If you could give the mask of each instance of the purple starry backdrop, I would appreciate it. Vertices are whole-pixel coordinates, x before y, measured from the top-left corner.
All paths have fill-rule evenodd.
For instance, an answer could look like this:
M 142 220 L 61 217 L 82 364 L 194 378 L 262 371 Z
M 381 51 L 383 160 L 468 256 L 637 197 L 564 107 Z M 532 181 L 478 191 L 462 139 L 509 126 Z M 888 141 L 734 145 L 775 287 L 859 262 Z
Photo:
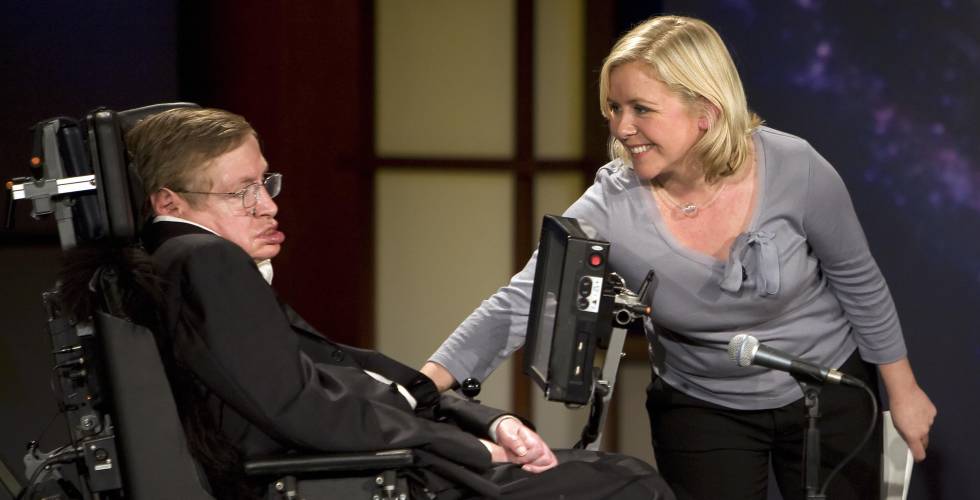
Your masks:
M 804 137 L 837 168 L 847 185 L 874 254 L 896 300 L 916 377 L 940 410 L 931 438 L 928 459 L 915 467 L 909 499 L 980 499 L 980 484 L 975 465 L 980 446 L 977 420 L 980 404 L 980 176 L 980 2 L 972 0 L 910 1 L 816 1 L 691 0 L 655 2 L 619 2 L 620 32 L 651 15 L 662 12 L 700 17 L 716 28 L 730 48 L 746 89 L 750 105 L 772 127 Z

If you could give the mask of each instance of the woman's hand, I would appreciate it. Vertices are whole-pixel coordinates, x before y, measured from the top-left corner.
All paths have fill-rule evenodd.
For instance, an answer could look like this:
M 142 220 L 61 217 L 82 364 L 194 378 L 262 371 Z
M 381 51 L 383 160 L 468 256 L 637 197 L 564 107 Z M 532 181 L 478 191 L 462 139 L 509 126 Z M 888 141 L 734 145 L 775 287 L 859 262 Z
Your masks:
M 453 386 L 456 381 L 455 380 L 450 372 L 444 367 L 436 363 L 429 361 L 419 370 L 431 379 L 439 392 L 444 392 Z
M 921 461 L 925 458 L 929 440 L 929 432 L 938 411 L 923 390 L 917 386 L 913 390 L 893 396 L 889 393 L 890 406 L 893 422 L 897 430 L 909 446 L 916 461 Z
M 914 459 L 918 462 L 925 459 L 929 440 L 929 432 L 937 414 L 937 409 L 925 393 L 916 382 L 907 358 L 895 362 L 878 366 L 887 390 L 893 422 L 896 429 L 909 446 Z

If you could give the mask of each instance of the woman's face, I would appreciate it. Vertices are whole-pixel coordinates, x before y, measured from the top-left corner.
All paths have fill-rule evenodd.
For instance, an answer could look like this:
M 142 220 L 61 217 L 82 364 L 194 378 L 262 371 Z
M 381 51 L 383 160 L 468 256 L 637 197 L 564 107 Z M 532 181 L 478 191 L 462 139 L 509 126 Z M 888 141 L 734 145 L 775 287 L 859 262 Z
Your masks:
M 708 123 L 704 116 L 693 109 L 656 77 L 655 72 L 644 62 L 637 61 L 618 66 L 610 72 L 608 101 L 610 133 L 625 146 L 638 176 L 643 179 L 653 179 L 663 174 L 680 172 L 692 147 L 703 135 Z

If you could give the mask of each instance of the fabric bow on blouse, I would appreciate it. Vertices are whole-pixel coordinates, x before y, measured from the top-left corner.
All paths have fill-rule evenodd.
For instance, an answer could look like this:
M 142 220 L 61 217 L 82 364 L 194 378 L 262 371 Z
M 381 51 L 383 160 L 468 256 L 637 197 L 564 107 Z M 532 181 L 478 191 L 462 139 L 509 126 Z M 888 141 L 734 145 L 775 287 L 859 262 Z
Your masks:
M 769 232 L 762 231 L 744 232 L 737 237 L 732 247 L 729 260 L 720 286 L 723 290 L 734 293 L 741 290 L 743 282 L 750 271 L 760 296 L 774 295 L 778 293 L 780 282 L 778 250 L 772 241 L 775 235 Z M 749 253 L 756 259 L 754 265 L 748 268 L 743 264 Z

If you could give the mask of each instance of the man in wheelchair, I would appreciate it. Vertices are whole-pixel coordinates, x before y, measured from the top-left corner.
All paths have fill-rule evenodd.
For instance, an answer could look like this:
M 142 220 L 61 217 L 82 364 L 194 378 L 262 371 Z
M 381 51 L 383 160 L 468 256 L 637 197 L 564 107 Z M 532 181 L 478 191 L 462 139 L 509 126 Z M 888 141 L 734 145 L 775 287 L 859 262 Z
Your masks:
M 261 495 L 262 486 L 244 475 L 242 463 L 258 457 L 294 452 L 349 452 L 406 448 L 415 450 L 421 465 L 414 474 L 415 489 L 432 498 L 674 498 L 663 481 L 649 465 L 630 457 L 577 450 L 552 451 L 524 421 L 510 414 L 450 395 L 440 395 L 428 377 L 379 353 L 334 343 L 319 333 L 273 293 L 271 259 L 278 254 L 285 238 L 276 223 L 277 207 L 273 199 L 281 192 L 282 176 L 269 171 L 252 127 L 241 117 L 221 110 L 182 108 L 163 112 L 142 120 L 125 137 L 154 217 L 141 238 L 162 280 L 163 294 L 157 335 L 192 453 L 203 467 L 215 496 L 238 498 Z

